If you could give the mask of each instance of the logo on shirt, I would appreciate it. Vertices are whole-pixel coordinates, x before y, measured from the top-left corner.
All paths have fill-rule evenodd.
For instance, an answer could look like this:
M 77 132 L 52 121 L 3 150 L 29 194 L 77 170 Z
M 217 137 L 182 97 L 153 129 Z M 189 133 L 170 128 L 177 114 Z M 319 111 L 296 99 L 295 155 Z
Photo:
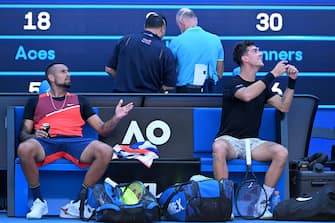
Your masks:
M 140 41 L 143 43 L 147 45 L 151 45 L 152 41 L 153 40 L 144 38 Z
M 238 89 L 244 87 L 244 85 L 242 84 L 238 84 L 240 85 L 236 85 L 235 88 L 236 89 Z

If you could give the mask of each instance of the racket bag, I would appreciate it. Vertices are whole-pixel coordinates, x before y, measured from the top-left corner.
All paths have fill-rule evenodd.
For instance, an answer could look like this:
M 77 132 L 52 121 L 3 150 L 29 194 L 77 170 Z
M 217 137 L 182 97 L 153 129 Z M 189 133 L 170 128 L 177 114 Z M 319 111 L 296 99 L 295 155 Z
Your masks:
M 327 185 L 322 187 L 319 191 L 312 192 L 308 196 L 293 198 L 286 200 L 280 202 L 275 208 L 273 214 L 274 219 L 278 220 L 307 221 L 335 221 L 335 186 L 331 185 Z
M 113 187 L 109 183 L 97 184 L 89 190 L 88 197 L 88 204 L 93 207 L 95 207 L 95 220 L 99 222 L 130 223 L 145 223 L 160 220 L 160 208 L 157 200 L 153 194 L 146 188 L 142 182 L 138 181 L 135 181 L 130 183 L 119 184 Z
M 159 199 L 162 215 L 162 220 L 185 221 L 224 221 L 230 219 L 232 211 L 233 187 L 233 182 L 229 180 L 224 180 L 218 181 L 214 179 L 205 179 L 207 180 L 195 181 L 190 181 L 182 183 L 178 183 L 169 187 L 163 191 Z

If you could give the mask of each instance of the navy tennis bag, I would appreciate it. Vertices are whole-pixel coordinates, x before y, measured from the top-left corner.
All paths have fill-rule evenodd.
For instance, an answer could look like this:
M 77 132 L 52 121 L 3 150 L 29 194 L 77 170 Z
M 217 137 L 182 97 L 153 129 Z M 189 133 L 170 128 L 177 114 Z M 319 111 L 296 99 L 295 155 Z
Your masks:
M 184 221 L 221 221 L 230 220 L 232 212 L 233 182 L 229 180 L 224 180 L 218 181 L 214 179 L 208 179 L 204 180 L 196 181 L 193 180 L 186 182 L 173 185 L 167 188 L 160 196 L 159 201 L 163 220 Z
M 95 214 L 94 216 L 96 221 L 101 222 L 128 223 L 146 223 L 160 220 L 160 207 L 154 195 L 149 192 L 142 182 L 138 181 L 133 181 L 135 182 L 124 184 L 119 184 L 115 186 L 105 182 L 104 184 L 97 184 L 89 191 L 88 200 L 89 205 L 95 208 Z

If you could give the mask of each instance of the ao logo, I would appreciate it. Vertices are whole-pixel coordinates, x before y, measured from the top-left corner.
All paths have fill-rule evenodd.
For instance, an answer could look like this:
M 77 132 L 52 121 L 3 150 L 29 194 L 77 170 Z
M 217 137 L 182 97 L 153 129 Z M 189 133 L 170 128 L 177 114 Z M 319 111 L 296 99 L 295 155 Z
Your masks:
M 169 139 L 171 135 L 171 130 L 168 124 L 163 121 L 159 120 L 153 120 L 155 121 L 150 122 L 148 126 L 146 128 L 146 132 L 145 134 L 147 138 L 152 144 L 157 145 L 161 145 L 167 142 Z M 122 141 L 122 144 L 130 144 L 133 137 L 135 137 L 135 138 L 137 142 L 141 141 L 145 141 L 144 137 L 141 131 L 137 122 L 138 121 L 131 121 L 131 122 L 124 137 Z M 161 129 L 162 133 L 162 135 L 157 137 L 154 133 L 155 129 Z

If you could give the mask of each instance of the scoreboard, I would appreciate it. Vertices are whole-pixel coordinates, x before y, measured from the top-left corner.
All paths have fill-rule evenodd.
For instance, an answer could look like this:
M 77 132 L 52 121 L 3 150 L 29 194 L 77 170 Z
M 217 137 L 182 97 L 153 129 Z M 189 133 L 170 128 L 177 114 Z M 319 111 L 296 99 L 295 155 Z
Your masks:
M 318 1 L 302 4 L 297 1 L 280 3 L 273 1 L 256 1 L 243 5 L 240 1 L 236 4 L 218 1 L 202 4 L 198 1 L 192 4 L 180 5 L 187 1 L 164 1 L 160 4 L 150 4 L 150 2 L 123 4 L 100 2 L 91 3 L 79 2 L 67 3 L 63 0 L 58 3 L 36 1 L 34 2 L 22 3 L 0 3 L 0 92 L 34 92 L 38 87 L 40 81 L 44 79 L 44 69 L 50 62 L 64 62 L 69 66 L 74 84 L 71 91 L 78 92 L 110 92 L 114 80 L 104 72 L 104 67 L 110 57 L 117 40 L 127 33 L 142 32 L 146 13 L 150 11 L 156 11 L 166 15 L 168 22 L 167 32 L 164 40 L 167 46 L 170 40 L 179 34 L 175 19 L 175 14 L 180 7 L 189 7 L 194 10 L 198 17 L 199 25 L 206 30 L 216 34 L 220 37 L 225 51 L 225 72 L 223 81 L 231 76 L 232 71 L 236 66 L 232 59 L 232 51 L 236 43 L 245 40 L 253 40 L 260 48 L 263 53 L 264 67 L 259 74 L 260 76 L 270 70 L 279 60 L 287 60 L 299 68 L 300 76 L 297 85 L 297 93 L 313 94 L 320 97 L 322 104 L 335 104 L 331 83 L 335 83 L 335 61 L 333 56 L 335 52 L 335 4 L 328 0 L 323 6 Z M 286 84 L 286 78 L 279 78 L 280 87 L 284 88 Z

